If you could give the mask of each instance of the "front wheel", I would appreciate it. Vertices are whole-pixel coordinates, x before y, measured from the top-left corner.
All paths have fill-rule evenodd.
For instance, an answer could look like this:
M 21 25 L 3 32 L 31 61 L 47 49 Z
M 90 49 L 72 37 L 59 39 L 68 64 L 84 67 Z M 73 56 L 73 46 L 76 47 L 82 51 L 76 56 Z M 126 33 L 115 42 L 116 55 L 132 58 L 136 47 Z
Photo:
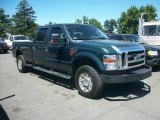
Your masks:
M 75 76 L 75 81 L 76 87 L 79 93 L 80 94 L 85 97 L 90 98 L 94 98 L 101 94 L 103 87 L 103 83 L 98 73 L 93 67 L 87 65 L 83 65 L 85 66 L 82 66 L 79 68 L 78 69 Z
M 19 72 L 23 73 L 27 72 L 27 68 L 25 60 L 23 56 L 21 55 L 20 54 L 17 58 L 17 67 L 19 71 Z

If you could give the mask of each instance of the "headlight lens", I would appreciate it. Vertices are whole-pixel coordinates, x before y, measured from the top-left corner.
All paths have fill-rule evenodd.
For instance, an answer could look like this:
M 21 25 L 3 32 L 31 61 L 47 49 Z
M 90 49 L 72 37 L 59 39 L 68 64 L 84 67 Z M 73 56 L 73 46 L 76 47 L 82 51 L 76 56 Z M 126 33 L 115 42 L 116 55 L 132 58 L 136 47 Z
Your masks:
M 156 51 L 148 51 L 148 55 L 158 55 L 158 52 Z
M 103 58 L 103 62 L 106 70 L 116 70 L 117 68 L 117 55 L 104 55 Z

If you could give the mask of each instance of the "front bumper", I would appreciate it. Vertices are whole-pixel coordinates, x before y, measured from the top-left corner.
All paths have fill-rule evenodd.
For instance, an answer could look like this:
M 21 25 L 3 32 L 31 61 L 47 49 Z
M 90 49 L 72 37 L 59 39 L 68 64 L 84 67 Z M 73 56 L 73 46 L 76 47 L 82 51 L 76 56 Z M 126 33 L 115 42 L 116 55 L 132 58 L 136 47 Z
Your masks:
M 0 47 L 0 51 L 5 51 L 3 50 L 8 51 L 9 50 L 8 46 L 1 45 Z
M 146 60 L 146 64 L 150 66 L 155 66 L 160 65 L 160 58 L 155 58 L 151 60 Z
M 107 75 L 101 74 L 100 76 L 103 82 L 106 83 L 124 83 L 136 81 L 142 80 L 151 76 L 152 74 L 152 70 L 150 66 L 147 66 L 145 65 L 141 67 L 137 70 L 130 71 L 124 74 L 120 74 L 114 75 L 116 74 L 111 75 Z

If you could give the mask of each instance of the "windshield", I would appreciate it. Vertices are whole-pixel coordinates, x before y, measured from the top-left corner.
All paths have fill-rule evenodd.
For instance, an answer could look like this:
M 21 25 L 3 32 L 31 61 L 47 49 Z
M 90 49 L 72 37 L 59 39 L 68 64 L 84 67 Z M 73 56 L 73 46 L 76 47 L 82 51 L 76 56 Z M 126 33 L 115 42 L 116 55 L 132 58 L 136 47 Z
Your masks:
M 154 25 L 147 25 L 149 26 L 144 26 L 143 29 L 143 35 L 146 36 L 160 36 L 160 26 Z
M 86 40 L 101 39 L 108 39 L 108 37 L 102 32 L 98 29 L 93 26 L 87 25 L 65 25 L 66 28 L 70 36 L 73 40 Z
M 17 40 L 28 40 L 27 37 L 23 36 L 15 36 L 14 39 Z
M 143 44 L 145 43 L 139 36 L 135 35 L 124 35 L 124 36 L 127 41 L 136 43 Z

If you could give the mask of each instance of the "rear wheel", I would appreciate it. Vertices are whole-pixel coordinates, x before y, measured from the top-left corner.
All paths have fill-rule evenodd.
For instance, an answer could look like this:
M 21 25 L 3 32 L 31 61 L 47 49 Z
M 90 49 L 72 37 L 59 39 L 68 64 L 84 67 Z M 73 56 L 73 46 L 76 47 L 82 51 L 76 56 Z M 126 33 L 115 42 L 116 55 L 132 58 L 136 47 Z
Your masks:
M 0 48 L 0 53 L 2 53 L 3 55 L 4 52 L 3 48 Z
M 8 53 L 8 50 L 6 49 L 5 48 L 4 53 Z
M 20 54 L 17 58 L 17 67 L 19 71 L 19 72 L 23 73 L 27 72 L 27 68 L 25 60 L 23 56 L 21 55 Z
M 90 98 L 94 98 L 101 94 L 103 87 L 103 83 L 98 73 L 93 67 L 87 65 L 83 65 L 85 66 L 82 66 L 79 68 L 78 69 L 75 76 L 75 81 L 76 87 L 78 90 L 79 94 L 80 94 L 85 97 Z

